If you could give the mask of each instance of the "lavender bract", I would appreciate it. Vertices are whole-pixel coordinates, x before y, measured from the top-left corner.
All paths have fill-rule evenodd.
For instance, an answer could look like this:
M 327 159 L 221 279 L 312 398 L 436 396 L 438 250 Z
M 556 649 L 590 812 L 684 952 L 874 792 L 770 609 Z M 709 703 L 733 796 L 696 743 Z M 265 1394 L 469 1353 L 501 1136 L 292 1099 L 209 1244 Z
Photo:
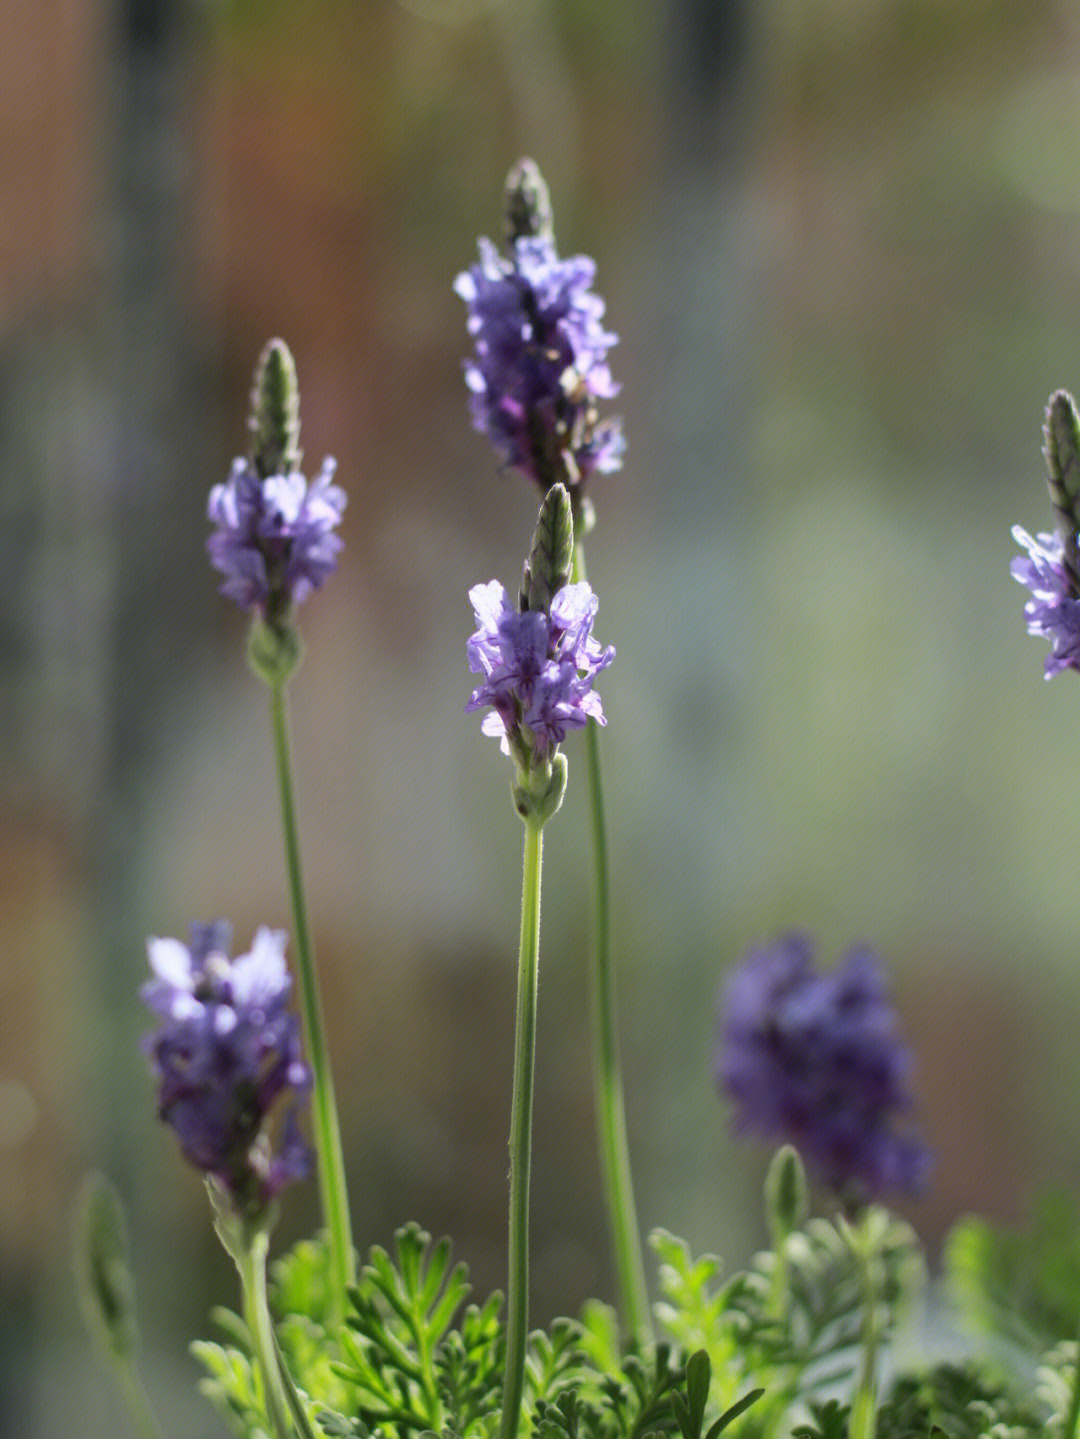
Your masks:
M 504 258 L 487 238 L 479 241 L 480 262 L 458 276 L 453 288 L 469 307 L 468 328 L 475 341 L 475 359 L 465 364 L 474 428 L 487 435 L 503 463 L 534 478 L 544 491 L 560 480 L 573 490 L 596 471 L 606 473 L 620 469 L 625 444 L 618 419 L 598 419 L 597 402 L 619 393 L 605 358 L 618 337 L 603 328 L 604 302 L 591 291 L 596 264 L 584 255 L 561 261 L 550 238 L 524 235 L 513 242 L 510 258 Z
M 311 1088 L 311 1072 L 301 1053 L 299 1019 L 287 1010 L 291 981 L 284 958 L 285 932 L 259 928 L 248 953 L 229 959 L 230 925 L 219 923 L 191 925 L 188 944 L 173 938 L 150 938 L 147 952 L 154 977 L 142 987 L 142 998 L 161 1019 L 161 1026 L 142 1041 L 159 1081 L 159 1114 L 176 1132 L 186 1159 L 219 1184 L 242 1215 L 258 1218 L 285 1184 L 308 1175 L 313 1157 L 299 1130 L 296 1112 Z M 283 1118 L 281 1145 L 274 1151 L 267 1131 L 272 1108 L 286 1097 L 292 1100 Z
M 237 458 L 227 482 L 212 487 L 207 514 L 216 529 L 206 542 L 211 561 L 226 577 L 219 591 L 247 610 L 259 610 L 266 620 L 280 619 L 322 585 L 336 567 L 336 558 L 344 543 L 334 531 L 341 520 L 347 500 L 344 490 L 332 483 L 336 461 L 326 459 L 318 476 L 309 484 L 299 471 L 270 475 L 262 479 L 249 459 Z
M 1045 661 L 1045 679 L 1067 669 L 1080 670 L 1080 605 L 1064 561 L 1064 545 L 1058 533 L 1040 533 L 1034 538 L 1018 524 L 1012 528 L 1013 538 L 1029 553 L 1014 558 L 1010 567 L 1012 576 L 1031 592 L 1032 598 L 1026 603 L 1024 611 L 1029 633 L 1050 639 L 1052 648 Z
M 876 957 L 866 948 L 852 948 L 833 972 L 815 973 L 811 943 L 802 935 L 790 935 L 752 952 L 724 984 L 715 1078 L 736 1105 L 735 1128 L 777 1142 L 791 1142 L 818 1176 L 839 1192 L 863 1191 L 875 1196 L 889 1190 L 919 1191 L 928 1172 L 929 1153 L 919 1141 L 896 1126 L 912 1104 L 906 1083 L 912 1057 L 898 1037 L 896 1019 Z
M 494 580 L 474 587 L 469 593 L 478 627 L 467 643 L 470 670 L 485 677 L 466 703 L 467 712 L 492 707 L 482 724 L 483 733 L 501 736 L 503 751 L 544 760 L 571 729 L 584 727 L 590 717 L 605 724 L 600 697 L 592 687 L 596 675 L 614 660 L 614 647 L 602 648 L 590 633 L 598 602 L 588 583 L 565 585 L 552 598 L 549 612 L 516 609 L 502 585 Z

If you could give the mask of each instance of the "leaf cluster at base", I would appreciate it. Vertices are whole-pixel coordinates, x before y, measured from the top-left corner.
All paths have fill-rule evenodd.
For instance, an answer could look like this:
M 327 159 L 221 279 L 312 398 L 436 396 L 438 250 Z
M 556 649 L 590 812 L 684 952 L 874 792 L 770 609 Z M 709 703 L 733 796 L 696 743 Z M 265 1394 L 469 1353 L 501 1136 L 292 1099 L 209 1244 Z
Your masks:
M 662 1298 L 655 1308 L 658 1342 L 643 1353 L 623 1348 L 613 1310 L 591 1301 L 577 1320 L 560 1319 L 529 1337 L 520 1431 L 525 1439 L 847 1439 L 865 1313 L 858 1259 L 843 1221 L 810 1220 L 729 1279 L 714 1255 L 693 1256 L 685 1242 L 661 1230 L 652 1235 Z M 452 1262 L 450 1244 L 410 1224 L 396 1233 L 392 1253 L 375 1246 L 361 1271 L 344 1325 L 332 1325 L 327 1251 L 321 1240 L 300 1243 L 272 1267 L 271 1299 L 280 1350 L 314 1430 L 337 1439 L 494 1439 L 499 1430 L 504 1356 L 502 1296 L 471 1304 L 465 1265 Z M 962 1224 L 947 1251 L 947 1288 L 984 1329 L 995 1329 L 1003 1344 L 984 1356 L 897 1372 L 879 1394 L 874 1439 L 1018 1439 L 1061 1432 L 1075 1384 L 1076 1345 L 1059 1332 L 1072 1315 L 1060 1292 L 1060 1271 L 1032 1261 L 1019 1314 L 1006 1305 L 1002 1285 L 1017 1278 L 1018 1254 L 1037 1255 L 1041 1231 L 1059 1232 L 1042 1214 L 1030 1244 Z M 269 1429 L 251 1339 L 241 1319 L 226 1311 L 215 1311 L 224 1341 L 193 1346 L 207 1373 L 200 1386 L 240 1439 L 266 1439 Z M 910 1226 L 881 1209 L 866 1214 L 879 1264 L 874 1323 L 882 1354 L 924 1286 L 922 1254 Z

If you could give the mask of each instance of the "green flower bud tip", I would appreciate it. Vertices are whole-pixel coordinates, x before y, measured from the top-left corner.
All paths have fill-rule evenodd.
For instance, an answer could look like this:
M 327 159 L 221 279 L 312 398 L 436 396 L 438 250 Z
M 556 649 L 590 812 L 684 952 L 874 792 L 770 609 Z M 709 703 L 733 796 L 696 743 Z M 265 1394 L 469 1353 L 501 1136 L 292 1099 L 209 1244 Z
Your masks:
M 539 238 L 549 242 L 553 241 L 553 216 L 548 187 L 537 165 L 525 156 L 510 169 L 505 186 L 505 235 L 508 249 L 512 251 L 517 240 L 523 238 Z
M 522 609 L 549 613 L 552 597 L 569 582 L 574 548 L 574 531 L 570 496 L 566 488 L 560 483 L 551 487 L 541 505 L 523 581 Z
M 1080 497 L 1080 424 L 1073 399 L 1066 391 L 1059 391 L 1052 395 L 1048 403 L 1044 428 L 1044 455 L 1047 463 L 1049 492 L 1057 518 L 1057 525 L 1063 546 L 1063 560 L 1070 578 L 1075 584 L 1078 578 L 1077 533 L 1078 527 L 1078 501 Z
M 765 1204 L 767 1221 L 774 1247 L 779 1248 L 789 1235 L 804 1223 L 808 1210 L 806 1174 L 800 1157 L 794 1146 L 784 1145 L 778 1150 L 770 1164 L 765 1183 Z
M 287 345 L 280 339 L 271 339 L 263 350 L 256 369 L 252 393 L 252 412 L 248 423 L 252 433 L 251 460 L 260 478 L 291 473 L 299 469 L 302 453 L 299 447 L 299 394 L 295 363 Z
M 129 1364 L 133 1359 L 137 1343 L 137 1324 L 134 1305 L 134 1288 L 127 1252 L 126 1229 L 121 1201 L 115 1187 L 100 1173 L 92 1172 L 84 1180 L 75 1202 L 73 1229 L 73 1257 L 78 1296 L 87 1326 L 104 1353 L 119 1364 Z

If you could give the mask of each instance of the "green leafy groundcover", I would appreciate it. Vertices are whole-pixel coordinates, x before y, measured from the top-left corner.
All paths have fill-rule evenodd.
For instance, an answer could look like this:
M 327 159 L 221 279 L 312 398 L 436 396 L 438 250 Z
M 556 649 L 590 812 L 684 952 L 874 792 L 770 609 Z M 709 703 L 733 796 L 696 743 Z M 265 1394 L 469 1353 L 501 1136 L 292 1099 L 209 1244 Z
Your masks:
M 850 1439 L 850 1396 L 866 1324 L 861 1276 L 844 1222 L 814 1218 L 756 1257 L 747 1270 L 726 1278 L 715 1255 L 693 1256 L 685 1242 L 661 1230 L 652 1235 L 662 1297 L 654 1310 L 658 1340 L 643 1353 L 621 1349 L 614 1310 L 591 1301 L 577 1320 L 562 1318 L 529 1335 L 523 1429 L 543 1439 L 645 1439 L 649 1435 L 713 1439 L 728 1430 L 740 1439 Z M 301 1242 L 272 1267 L 272 1303 L 280 1348 L 313 1431 L 342 1439 L 394 1439 L 438 1435 L 445 1439 L 485 1439 L 498 1432 L 504 1355 L 501 1294 L 471 1303 L 466 1267 L 452 1260 L 451 1246 L 411 1224 L 396 1232 L 392 1253 L 374 1246 L 360 1273 L 344 1326 L 331 1331 L 328 1255 L 322 1240 Z M 945 1289 L 991 1341 L 980 1346 L 980 1357 L 895 1374 L 882 1390 L 874 1428 L 880 1439 L 943 1435 L 956 1439 L 998 1439 L 1059 1433 L 1072 1391 L 1076 1344 L 1061 1339 L 1060 1324 L 1073 1318 L 1076 1303 L 1062 1291 L 1062 1267 L 1039 1259 L 1061 1222 L 1075 1235 L 1077 1215 L 1062 1216 L 1057 1201 L 1037 1213 L 1030 1235 L 1007 1234 L 979 1221 L 963 1221 L 947 1246 Z M 192 1346 L 207 1373 L 200 1386 L 240 1439 L 266 1439 L 261 1381 L 244 1321 L 228 1310 L 216 1310 L 221 1342 Z M 913 1230 L 883 1209 L 869 1210 L 879 1263 L 875 1322 L 884 1351 L 923 1293 L 924 1263 Z M 1024 1284 L 1006 1303 L 1002 1290 L 1023 1270 Z

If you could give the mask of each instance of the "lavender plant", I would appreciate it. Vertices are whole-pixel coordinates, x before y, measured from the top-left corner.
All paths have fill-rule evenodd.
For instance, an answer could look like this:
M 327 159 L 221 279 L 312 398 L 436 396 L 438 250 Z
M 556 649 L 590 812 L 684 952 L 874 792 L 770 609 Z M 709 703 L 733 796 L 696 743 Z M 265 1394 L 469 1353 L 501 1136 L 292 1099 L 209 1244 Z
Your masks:
M 533 478 L 543 495 L 520 587 L 513 596 L 496 579 L 468 591 L 476 622 L 465 651 L 475 685 L 466 705 L 511 762 L 511 800 L 525 828 L 510 1150 L 507 1291 L 472 1302 L 466 1267 L 416 1223 L 400 1227 L 389 1250 L 374 1244 L 361 1265 L 354 1253 L 341 1138 L 305 901 L 285 695 L 302 659 L 298 608 L 334 574 L 346 501 L 329 460 L 310 484 L 300 470 L 298 388 L 291 354 L 279 339 L 266 346 L 255 374 L 250 451 L 210 493 L 208 553 L 225 595 L 251 614 L 248 663 L 269 690 L 299 993 L 295 1015 L 285 932 L 259 927 L 247 952 L 233 956 L 226 923 L 193 924 L 187 940 L 151 938 L 144 999 L 158 1022 L 143 1044 L 158 1088 L 158 1112 L 209 1189 L 218 1234 L 239 1270 L 242 1312 L 215 1311 L 220 1340 L 195 1343 L 204 1392 L 239 1439 L 495 1439 L 720 1439 L 902 1439 L 941 1434 L 957 1439 L 1075 1438 L 1080 1427 L 1080 1218 L 1074 1204 L 1044 1206 L 1027 1235 L 1008 1235 L 975 1218 L 958 1225 L 946 1248 L 946 1287 L 953 1304 L 981 1329 L 981 1347 L 962 1359 L 897 1369 L 890 1348 L 924 1288 L 925 1264 L 914 1230 L 885 1207 L 886 1196 L 923 1187 L 930 1156 L 915 1127 L 910 1056 L 875 953 L 855 947 L 831 970 L 817 970 L 811 941 L 796 933 L 755 949 L 723 982 L 713 1073 L 737 1129 L 778 1146 L 764 1183 L 768 1247 L 728 1279 L 719 1260 L 661 1229 L 651 1235 L 659 1300 L 649 1305 L 631 1182 L 615 1021 L 607 844 L 597 735 L 606 718 L 596 684 L 616 653 L 592 635 L 599 601 L 585 578 L 581 538 L 594 520 L 586 484 L 622 463 L 622 428 L 599 411 L 615 393 L 592 260 L 558 258 L 546 185 L 531 161 L 512 170 L 506 193 L 506 250 L 481 240 L 479 264 L 456 280 L 476 349 L 466 368 L 474 419 L 504 464 Z M 583 729 L 594 854 L 595 922 L 592 979 L 598 1141 L 622 1313 L 596 1301 L 540 1330 L 529 1331 L 529 1204 L 543 832 L 562 804 L 570 768 L 563 744 Z M 1029 590 L 1028 629 L 1052 642 L 1045 673 L 1080 668 L 1080 419 L 1063 391 L 1047 409 L 1046 451 L 1057 530 L 1033 538 L 1021 529 L 1013 574 Z M 143 1437 L 162 1433 L 138 1376 L 133 1284 L 117 1195 L 96 1178 L 78 1202 L 75 1263 L 86 1317 Z M 325 1229 L 267 1264 L 279 1194 L 316 1171 Z M 833 1217 L 810 1217 L 812 1194 Z
M 590 718 L 603 723 L 601 702 L 593 686 L 596 675 L 614 659 L 614 648 L 602 649 L 590 633 L 598 602 L 587 583 L 569 584 L 574 544 L 570 497 L 564 485 L 556 483 L 543 501 L 516 608 L 497 580 L 469 591 L 479 627 L 468 642 L 470 669 L 484 678 L 468 701 L 467 709 L 491 708 L 481 728 L 500 737 L 502 750 L 514 760 L 513 800 L 526 827 L 510 1152 L 510 1215 L 508 1316 L 500 1439 L 516 1439 L 523 1389 L 528 1315 L 528 1224 L 543 827 L 562 804 L 569 767 L 560 746 L 568 730 L 586 726 Z
M 625 443 L 619 418 L 600 418 L 600 402 L 618 394 L 606 358 L 617 337 L 603 328 L 604 302 L 591 291 L 596 266 L 588 257 L 558 259 L 549 191 L 535 162 L 525 158 L 512 167 L 505 186 L 505 256 L 487 239 L 480 239 L 480 263 L 456 278 L 455 289 L 469 306 L 468 328 L 475 341 L 475 356 L 465 367 L 474 426 L 489 438 L 504 467 L 516 468 L 547 492 L 554 484 L 564 484 L 570 496 L 575 536 L 571 560 L 571 579 L 587 583 L 583 537 L 594 524 L 594 509 L 585 489 L 592 474 L 612 473 L 621 467 Z M 618 1039 L 612 929 L 610 868 L 598 730 L 589 725 L 584 736 L 593 852 L 594 919 L 591 976 L 594 1086 L 599 1153 L 605 1203 L 627 1333 L 646 1339 L 649 1329 L 648 1297 L 631 1170 Z

